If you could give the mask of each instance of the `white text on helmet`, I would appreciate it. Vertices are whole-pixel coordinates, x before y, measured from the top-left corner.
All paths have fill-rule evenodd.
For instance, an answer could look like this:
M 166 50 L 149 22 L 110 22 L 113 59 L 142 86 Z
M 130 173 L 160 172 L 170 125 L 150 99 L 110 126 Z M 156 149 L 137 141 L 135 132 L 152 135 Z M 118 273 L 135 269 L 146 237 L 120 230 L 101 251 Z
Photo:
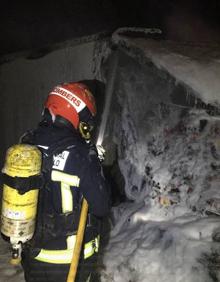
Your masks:
M 66 91 L 60 88 L 56 87 L 54 90 L 54 92 L 58 93 L 65 97 L 69 100 L 73 102 L 77 107 L 80 106 L 81 101 L 74 96 L 70 93 L 69 93 Z
M 69 91 L 63 88 L 59 87 L 55 87 L 51 93 L 49 94 L 54 94 L 60 96 L 64 98 L 71 103 L 72 106 L 79 112 L 86 106 L 84 102 L 72 93 Z

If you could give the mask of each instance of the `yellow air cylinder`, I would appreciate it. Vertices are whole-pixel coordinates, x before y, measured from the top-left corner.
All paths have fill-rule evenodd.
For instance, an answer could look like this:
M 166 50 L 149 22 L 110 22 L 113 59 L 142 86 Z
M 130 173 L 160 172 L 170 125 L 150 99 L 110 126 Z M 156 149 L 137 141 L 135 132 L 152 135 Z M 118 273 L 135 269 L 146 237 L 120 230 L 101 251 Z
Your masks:
M 1 233 L 10 239 L 11 244 L 15 246 L 21 243 L 23 243 L 31 239 L 34 233 L 36 217 L 38 196 L 38 189 L 31 190 L 23 194 L 19 194 L 18 190 L 3 183 L 2 209 L 1 216 Z M 5 164 L 2 172 L 7 175 L 11 177 L 28 177 L 40 174 L 42 161 L 41 158 L 41 153 L 37 147 L 32 145 L 24 144 L 19 144 L 11 147 L 7 150 Z M 32 189 L 35 187 L 31 187 Z

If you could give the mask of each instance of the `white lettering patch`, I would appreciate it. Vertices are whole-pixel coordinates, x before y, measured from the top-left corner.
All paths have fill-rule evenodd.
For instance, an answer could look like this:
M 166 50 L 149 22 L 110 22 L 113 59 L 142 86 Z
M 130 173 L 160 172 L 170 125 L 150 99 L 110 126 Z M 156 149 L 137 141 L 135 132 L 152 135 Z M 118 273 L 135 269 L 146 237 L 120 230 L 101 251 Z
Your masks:
M 76 110 L 77 112 L 78 113 L 87 106 L 86 105 L 79 97 L 78 97 L 71 92 L 61 87 L 55 87 L 55 89 L 49 94 L 52 95 L 56 95 L 61 97 L 68 101 Z
M 68 157 L 69 153 L 68 151 L 64 151 L 60 154 L 55 156 L 53 156 L 53 168 L 56 169 L 63 171 L 65 166 L 66 161 Z

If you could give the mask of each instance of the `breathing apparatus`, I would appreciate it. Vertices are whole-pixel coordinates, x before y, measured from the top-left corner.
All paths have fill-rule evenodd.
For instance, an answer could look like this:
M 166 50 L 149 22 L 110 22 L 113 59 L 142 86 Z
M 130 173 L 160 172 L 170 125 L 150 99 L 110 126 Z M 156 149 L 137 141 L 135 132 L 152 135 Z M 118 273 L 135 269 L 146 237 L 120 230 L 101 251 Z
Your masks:
M 31 239 L 34 234 L 38 199 L 38 190 L 42 184 L 42 180 L 40 175 L 41 171 L 41 153 L 36 146 L 24 144 L 18 144 L 11 147 L 7 150 L 5 162 L 4 166 L 2 170 L 3 186 L 1 221 L 1 232 L 6 240 L 10 241 L 12 248 L 12 257 L 11 264 L 18 264 L 20 261 L 22 245 Z

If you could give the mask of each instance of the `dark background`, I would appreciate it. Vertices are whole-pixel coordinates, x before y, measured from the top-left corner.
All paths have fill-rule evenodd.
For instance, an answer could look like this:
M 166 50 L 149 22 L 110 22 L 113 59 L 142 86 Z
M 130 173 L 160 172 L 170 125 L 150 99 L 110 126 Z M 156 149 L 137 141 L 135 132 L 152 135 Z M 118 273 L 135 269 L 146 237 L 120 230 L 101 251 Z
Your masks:
M 163 38 L 172 40 L 196 42 L 215 43 L 220 41 L 220 0 L 196 0 L 192 1 L 156 0 L 137 0 L 133 1 L 129 0 L 84 0 L 72 1 L 68 0 L 32 1 L 21 1 L 4 1 L 0 11 L 0 31 L 1 37 L 0 52 L 0 56 L 19 51 L 30 50 L 47 47 L 53 44 L 79 37 L 91 35 L 95 33 L 102 32 L 110 34 L 117 28 L 123 26 L 130 26 L 153 27 L 161 28 L 163 32 Z

